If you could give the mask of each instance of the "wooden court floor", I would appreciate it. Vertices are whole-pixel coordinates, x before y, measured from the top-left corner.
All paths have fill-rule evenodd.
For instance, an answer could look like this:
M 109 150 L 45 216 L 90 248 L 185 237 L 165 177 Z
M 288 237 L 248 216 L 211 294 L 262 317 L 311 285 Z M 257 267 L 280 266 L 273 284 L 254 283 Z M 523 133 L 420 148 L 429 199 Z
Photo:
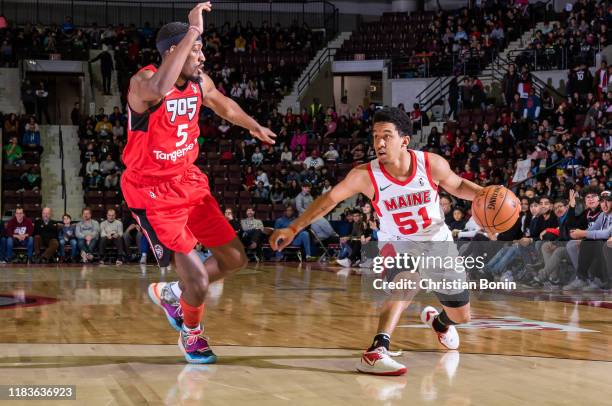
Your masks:
M 376 330 L 378 306 L 362 292 L 360 276 L 323 264 L 280 264 L 252 266 L 229 279 L 211 287 L 204 329 L 219 357 L 219 364 L 208 366 L 187 366 L 176 345 L 178 334 L 169 327 L 159 308 L 150 303 L 146 291 L 149 282 L 174 279 L 174 272 L 162 275 L 156 267 L 122 266 L 0 267 L 0 384 L 77 385 L 77 401 L 45 401 L 44 404 L 91 405 L 237 404 L 348 405 L 394 404 L 459 405 L 587 405 L 612 404 L 612 295 L 600 294 L 596 297 L 546 292 L 528 292 L 521 295 L 503 295 L 472 297 L 473 321 L 459 329 L 462 342 L 459 353 L 442 351 L 433 332 L 422 327 L 417 316 L 424 305 L 437 304 L 433 295 L 421 292 L 406 313 L 392 340 L 393 349 L 404 350 L 399 359 L 408 366 L 408 373 L 402 377 L 374 377 L 354 373 L 354 366 Z M 0 404 L 29 404 L 33 402 L 1 402 Z

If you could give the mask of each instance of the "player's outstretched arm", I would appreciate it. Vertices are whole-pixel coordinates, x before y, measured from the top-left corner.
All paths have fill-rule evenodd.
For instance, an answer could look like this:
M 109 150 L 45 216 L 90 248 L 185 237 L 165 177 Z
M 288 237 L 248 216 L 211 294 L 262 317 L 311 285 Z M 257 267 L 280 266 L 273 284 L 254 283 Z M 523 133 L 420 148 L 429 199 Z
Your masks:
M 374 196 L 374 189 L 369 178 L 367 170 L 367 165 L 360 165 L 350 171 L 348 175 L 328 192 L 318 198 L 295 220 L 290 224 L 288 228 L 275 230 L 271 236 L 269 241 L 272 249 L 280 251 L 290 244 L 297 233 L 328 213 L 341 202 L 358 193 L 363 193 L 371 198 Z
M 213 82 L 208 75 L 201 74 L 203 88 L 205 89 L 205 95 L 203 103 L 214 111 L 220 116 L 232 123 L 240 126 L 248 130 L 252 136 L 266 143 L 271 144 L 275 143 L 276 134 L 269 129 L 260 125 L 257 121 L 250 116 L 235 102 L 230 98 L 225 96 L 219 92 Z
M 155 73 L 146 71 L 134 76 L 130 82 L 130 94 L 128 95 L 130 106 L 139 112 L 143 112 L 152 104 L 154 104 L 163 98 L 168 91 L 172 88 L 178 79 L 189 53 L 192 52 L 194 43 L 201 35 L 203 31 L 203 17 L 202 12 L 211 12 L 211 6 L 210 2 L 198 3 L 190 12 L 188 16 L 190 27 L 187 33 L 179 43 L 174 47 L 172 51 L 167 52 L 161 65 Z
M 449 193 L 454 196 L 465 200 L 472 201 L 480 191 L 482 187 L 470 181 L 459 176 L 451 170 L 450 166 L 444 158 L 436 154 L 429 153 L 429 160 L 431 167 L 431 172 L 434 182 L 436 182 Z

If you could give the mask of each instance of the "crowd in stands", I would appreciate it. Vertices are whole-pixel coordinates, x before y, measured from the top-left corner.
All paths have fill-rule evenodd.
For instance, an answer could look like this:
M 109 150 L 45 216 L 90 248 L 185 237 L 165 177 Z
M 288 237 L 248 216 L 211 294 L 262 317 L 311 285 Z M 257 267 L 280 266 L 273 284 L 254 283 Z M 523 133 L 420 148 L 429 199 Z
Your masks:
M 595 66 L 595 54 L 603 49 L 612 42 L 612 32 L 608 28 L 612 22 L 612 11 L 609 7 L 608 2 L 592 0 L 580 0 L 573 4 L 568 3 L 563 11 L 556 16 L 557 22 L 545 21 L 542 29 L 538 29 L 523 53 L 517 57 L 516 62 L 519 66 L 528 65 L 530 70 L 564 69 L 581 65 Z
M 522 203 L 521 217 L 510 231 L 493 237 L 500 243 L 483 272 L 484 276 L 501 280 L 514 280 L 537 287 L 562 286 L 566 289 L 583 289 L 593 291 L 610 288 L 610 276 L 606 270 L 611 268 L 612 205 L 612 83 L 607 75 L 607 65 L 604 61 L 594 77 L 584 65 L 570 70 L 566 95 L 554 95 L 550 88 L 539 96 L 526 65 L 518 71 L 511 65 L 501 84 L 502 93 L 499 100 L 489 96 L 477 78 L 455 78 L 449 97 L 450 110 L 456 120 L 447 122 L 441 132 L 434 128 L 428 136 L 426 149 L 443 155 L 461 176 L 481 184 L 509 184 L 524 180 L 514 188 Z M 465 222 L 469 208 L 464 202 L 444 197 L 442 206 L 447 216 L 447 222 L 459 240 L 488 241 L 490 237 L 470 218 Z M 527 163 L 529 169 L 521 179 L 514 179 L 518 162 Z
M 536 11 L 522 2 L 490 1 L 483 1 L 480 8 L 449 10 L 438 10 L 437 12 L 385 13 L 379 21 L 363 23 L 343 45 L 342 49 L 336 54 L 336 59 L 355 59 L 355 55 L 362 55 L 367 59 L 394 59 L 393 77 L 423 77 L 443 75 L 449 75 L 453 72 L 476 74 L 488 64 L 498 52 L 530 26 Z
M 482 185 L 513 184 L 518 162 L 529 162 L 528 178 L 514 188 L 522 203 L 522 215 L 511 230 L 493 237 L 503 246 L 483 271 L 487 277 L 519 280 L 537 286 L 552 284 L 591 289 L 610 288 L 609 276 L 600 269 L 607 264 L 587 261 L 599 249 L 607 253 L 604 242 L 610 238 L 610 192 L 612 188 L 612 92 L 605 65 L 590 78 L 584 65 L 570 71 L 567 97 L 537 92 L 528 67 L 511 68 L 502 83 L 503 96 L 499 101 L 490 95 L 476 76 L 453 80 L 449 97 L 453 120 L 427 134 L 425 149 L 444 156 L 459 175 Z M 248 133 L 203 109 L 200 119 L 200 156 L 196 163 L 210 177 L 211 189 L 252 258 L 283 258 L 266 250 L 267 236 L 273 228 L 285 227 L 317 197 L 343 178 L 353 166 L 376 157 L 371 144 L 371 122 L 376 109 L 375 104 L 350 108 L 344 96 L 337 106 L 324 106 L 317 98 L 301 110 L 280 112 L 274 107 L 299 71 L 290 51 L 313 40 L 306 29 L 293 24 L 291 28 L 226 25 L 218 29 L 212 26 L 205 35 L 209 72 L 221 92 L 235 99 L 246 111 L 279 135 L 274 146 L 258 144 Z M 65 215 L 62 222 L 53 222 L 44 210 L 34 213 L 25 206 L 25 195 L 21 196 L 27 217 L 38 219 L 30 226 L 19 209 L 7 226 L 2 244 L 4 260 L 14 260 L 14 247 L 22 247 L 30 261 L 50 261 L 56 255 L 66 261 L 147 261 L 147 244 L 123 203 L 118 183 L 123 169 L 121 154 L 126 141 L 126 114 L 119 108 L 87 118 L 76 104 L 71 119 L 79 128 L 85 203 L 92 208 L 84 210 L 77 225 Z M 292 248 L 307 260 L 323 254 L 334 256 L 342 266 L 369 265 L 368 254 L 362 255 L 362 245 L 377 238 L 378 220 L 365 196 L 361 196 L 341 214 L 321 220 L 297 236 Z M 442 47 L 476 46 L 498 27 L 506 41 L 519 24 L 506 21 L 522 17 L 525 9 L 518 6 L 497 14 L 484 7 L 476 16 L 462 12 L 450 19 L 442 13 L 423 23 L 445 34 L 448 27 L 451 33 Z M 158 60 L 151 44 L 154 31 L 109 28 L 99 41 L 94 37 L 91 42 L 115 47 L 115 67 L 123 81 L 140 67 Z M 4 121 L 7 165 L 26 167 L 25 150 L 40 155 L 40 136 L 36 137 L 36 121 L 29 116 L 8 116 Z M 449 227 L 468 252 L 471 242 L 490 238 L 471 217 L 468 203 L 444 195 L 440 199 Z M 418 132 L 429 116 L 416 105 L 408 112 Z M 27 167 L 28 187 L 37 188 L 35 166 Z M 563 274 L 553 271 L 557 260 L 567 265 Z M 593 240 L 598 245 L 570 243 L 582 239 Z M 35 133 L 25 137 L 27 127 Z

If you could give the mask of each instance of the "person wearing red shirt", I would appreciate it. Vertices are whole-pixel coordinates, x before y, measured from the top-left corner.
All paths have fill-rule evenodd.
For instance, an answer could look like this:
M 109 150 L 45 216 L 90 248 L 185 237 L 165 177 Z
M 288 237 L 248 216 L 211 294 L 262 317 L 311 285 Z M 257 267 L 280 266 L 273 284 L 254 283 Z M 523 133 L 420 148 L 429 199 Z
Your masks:
M 33 234 L 34 226 L 31 220 L 25 216 L 23 208 L 19 207 L 15 211 L 14 217 L 8 221 L 5 228 L 5 232 L 7 237 L 6 242 L 6 254 L 7 262 L 12 262 L 13 258 L 13 249 L 15 246 L 20 247 L 25 247 L 27 250 L 27 254 L 28 262 L 31 262 L 32 258 L 34 245 L 32 236 Z

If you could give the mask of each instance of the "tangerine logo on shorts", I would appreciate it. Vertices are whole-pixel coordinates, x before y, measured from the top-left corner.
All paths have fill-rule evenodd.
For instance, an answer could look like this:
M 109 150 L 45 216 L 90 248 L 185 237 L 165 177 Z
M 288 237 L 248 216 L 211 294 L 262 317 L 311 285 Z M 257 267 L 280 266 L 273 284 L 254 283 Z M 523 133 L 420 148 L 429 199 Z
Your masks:
M 162 246 L 158 244 L 157 243 L 154 247 L 154 251 L 157 258 L 160 259 L 163 257 L 163 253 L 164 251 Z

